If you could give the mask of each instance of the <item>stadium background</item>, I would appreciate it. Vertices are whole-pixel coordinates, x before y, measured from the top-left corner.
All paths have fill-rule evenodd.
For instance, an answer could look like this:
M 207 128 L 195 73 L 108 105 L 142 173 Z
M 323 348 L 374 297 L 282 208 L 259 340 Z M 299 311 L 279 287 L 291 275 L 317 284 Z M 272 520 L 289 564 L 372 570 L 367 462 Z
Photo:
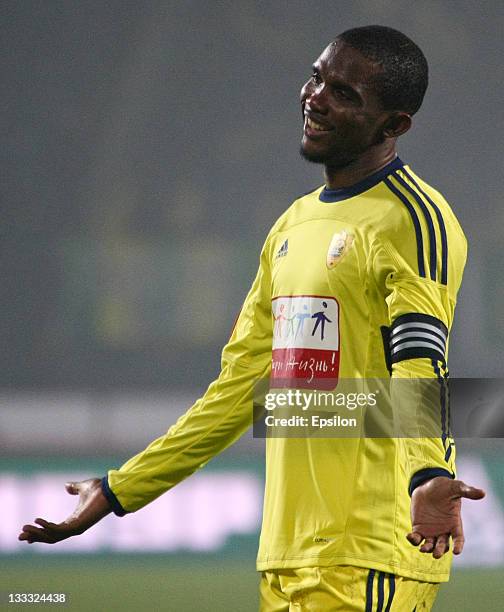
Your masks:
M 301 125 L 298 92 L 321 48 L 345 28 L 373 23 L 392 25 L 410 35 L 425 51 L 431 66 L 430 88 L 412 133 L 401 139 L 400 155 L 452 202 L 469 239 L 470 255 L 453 332 L 450 364 L 452 377 L 500 377 L 504 342 L 501 179 L 501 135 L 496 128 L 502 113 L 502 6 L 501 2 L 290 2 L 48 1 L 2 3 L 2 208 L 0 404 L 0 609 L 8 592 L 67 592 L 72 610 L 248 611 L 257 609 L 257 578 L 254 568 L 263 481 L 262 444 L 249 435 L 191 479 L 138 514 L 121 519 L 111 517 L 79 539 L 54 547 L 20 546 L 16 541 L 19 526 L 39 515 L 60 520 L 74 504 L 61 488 L 65 479 L 104 474 L 161 433 L 201 394 L 218 371 L 220 352 L 254 273 L 261 244 L 272 222 L 296 196 L 321 183 L 320 168 L 303 163 L 298 154 Z M 459 474 L 490 493 L 476 509 L 466 505 L 467 550 L 455 566 L 452 582 L 442 590 L 436 610 L 501 610 L 504 599 L 504 465 L 502 440 L 460 440 Z

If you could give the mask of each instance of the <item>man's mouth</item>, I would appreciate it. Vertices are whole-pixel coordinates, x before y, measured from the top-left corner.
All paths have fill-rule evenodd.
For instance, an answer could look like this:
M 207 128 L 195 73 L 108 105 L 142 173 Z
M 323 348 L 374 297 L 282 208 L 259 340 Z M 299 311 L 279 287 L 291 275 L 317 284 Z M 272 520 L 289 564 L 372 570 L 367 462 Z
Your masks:
M 326 133 L 332 131 L 333 128 L 327 126 L 319 123 L 314 120 L 307 115 L 305 115 L 304 132 L 309 136 L 313 136 L 313 135 Z

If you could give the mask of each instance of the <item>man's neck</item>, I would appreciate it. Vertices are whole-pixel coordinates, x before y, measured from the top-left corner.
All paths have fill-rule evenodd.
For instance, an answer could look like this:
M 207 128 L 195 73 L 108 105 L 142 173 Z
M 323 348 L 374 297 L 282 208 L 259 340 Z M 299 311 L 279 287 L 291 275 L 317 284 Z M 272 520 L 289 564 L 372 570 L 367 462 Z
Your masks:
M 374 149 L 370 149 L 361 156 L 343 168 L 325 167 L 325 180 L 327 189 L 337 189 L 350 187 L 378 171 L 395 159 L 397 155 L 394 142 L 394 146 L 379 150 Z

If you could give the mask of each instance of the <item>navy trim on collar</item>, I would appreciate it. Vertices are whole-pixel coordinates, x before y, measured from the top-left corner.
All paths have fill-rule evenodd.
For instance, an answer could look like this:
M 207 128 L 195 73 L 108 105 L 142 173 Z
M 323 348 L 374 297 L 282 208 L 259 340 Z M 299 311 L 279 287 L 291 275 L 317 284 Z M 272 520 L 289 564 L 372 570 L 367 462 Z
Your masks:
M 330 203 L 347 199 L 363 193 L 380 182 L 392 172 L 404 166 L 404 164 L 400 158 L 396 156 L 396 158 L 380 170 L 351 186 L 337 189 L 329 189 L 326 187 L 319 193 L 319 201 Z

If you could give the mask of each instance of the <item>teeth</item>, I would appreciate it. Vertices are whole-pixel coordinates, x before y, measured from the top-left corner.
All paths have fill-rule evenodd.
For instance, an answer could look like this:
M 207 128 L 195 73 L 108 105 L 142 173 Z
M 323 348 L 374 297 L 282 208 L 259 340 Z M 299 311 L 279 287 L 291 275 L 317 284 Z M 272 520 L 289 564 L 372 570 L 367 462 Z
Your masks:
M 309 127 L 318 131 L 326 131 L 326 128 L 323 126 L 315 122 L 311 119 L 308 117 L 307 116 L 306 120 Z

